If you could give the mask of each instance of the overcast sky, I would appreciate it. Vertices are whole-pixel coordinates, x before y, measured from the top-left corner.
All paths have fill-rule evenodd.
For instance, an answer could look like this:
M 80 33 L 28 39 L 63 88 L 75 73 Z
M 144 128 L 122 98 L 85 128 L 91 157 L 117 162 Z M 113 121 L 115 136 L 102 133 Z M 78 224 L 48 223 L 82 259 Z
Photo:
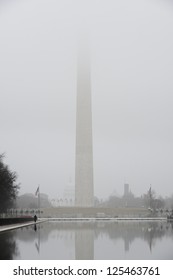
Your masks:
M 140 195 L 148 191 L 150 184 L 157 195 L 165 196 L 173 194 L 173 42 L 173 5 L 171 0 L 68 0 L 0 0 L 0 153 L 6 153 L 5 162 L 18 173 L 18 180 L 21 184 L 20 194 L 27 192 L 34 193 L 39 183 L 42 192 L 46 193 L 51 197 L 63 197 L 63 192 L 70 180 L 74 185 L 75 163 L 75 131 L 77 64 L 78 41 L 82 30 L 88 30 L 91 59 L 93 127 L 94 179 L 95 195 L 103 199 L 115 192 L 122 196 L 124 182 L 129 183 L 131 189 L 136 195 Z

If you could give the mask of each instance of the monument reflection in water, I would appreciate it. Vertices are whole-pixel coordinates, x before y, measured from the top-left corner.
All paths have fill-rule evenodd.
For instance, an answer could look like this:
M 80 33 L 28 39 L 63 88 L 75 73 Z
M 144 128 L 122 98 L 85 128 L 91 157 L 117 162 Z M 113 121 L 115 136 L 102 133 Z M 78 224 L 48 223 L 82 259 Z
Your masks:
M 79 260 L 86 259 L 92 260 L 93 259 L 140 259 L 173 259 L 173 224 L 165 222 L 134 222 L 130 221 L 112 222 L 109 221 L 105 222 L 101 221 L 95 222 L 52 222 L 54 221 L 40 224 L 36 227 L 32 226 L 5 233 L 0 233 L 0 259 L 63 259 L 75 259 Z

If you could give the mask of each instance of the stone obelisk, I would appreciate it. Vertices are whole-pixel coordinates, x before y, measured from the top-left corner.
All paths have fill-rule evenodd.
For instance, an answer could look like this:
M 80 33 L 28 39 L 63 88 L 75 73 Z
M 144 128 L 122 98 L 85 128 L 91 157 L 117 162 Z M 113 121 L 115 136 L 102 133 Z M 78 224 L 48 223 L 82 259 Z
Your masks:
M 76 128 L 76 157 L 75 180 L 75 205 L 82 207 L 92 207 L 94 202 L 93 177 L 93 160 L 92 125 L 92 116 L 91 87 L 91 83 L 90 62 L 89 49 L 86 45 L 86 40 L 80 42 L 80 46 L 78 52 L 77 75 L 77 89 Z

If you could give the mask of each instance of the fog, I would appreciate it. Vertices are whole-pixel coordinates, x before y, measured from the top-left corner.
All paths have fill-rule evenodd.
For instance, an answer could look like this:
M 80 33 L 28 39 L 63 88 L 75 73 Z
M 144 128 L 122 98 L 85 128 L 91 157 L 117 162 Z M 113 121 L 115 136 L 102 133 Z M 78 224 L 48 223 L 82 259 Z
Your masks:
M 95 195 L 100 198 L 105 198 L 115 192 L 122 195 L 124 182 L 129 183 L 131 191 L 136 195 L 140 195 L 148 191 L 150 184 L 157 194 L 165 196 L 173 194 L 173 174 L 172 170 L 173 160 L 173 96 L 173 8 L 172 1 L 150 0 L 89 0 L 85 1 L 77 0 L 23 0 L 5 1 L 0 0 L 0 153 L 5 153 L 5 162 L 18 173 L 18 180 L 21 184 L 20 194 L 27 192 L 34 193 L 39 183 L 41 192 L 47 193 L 51 197 L 62 197 L 64 190 L 68 184 L 75 185 L 75 147 L 77 58 L 78 44 L 81 32 L 87 30 L 91 56 L 92 102 L 93 126 L 94 186 Z

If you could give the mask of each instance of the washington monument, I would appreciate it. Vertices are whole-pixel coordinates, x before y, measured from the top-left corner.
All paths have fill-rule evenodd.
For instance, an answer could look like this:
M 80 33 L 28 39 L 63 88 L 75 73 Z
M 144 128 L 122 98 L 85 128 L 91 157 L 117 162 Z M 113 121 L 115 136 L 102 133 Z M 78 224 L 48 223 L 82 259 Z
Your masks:
M 90 65 L 90 59 L 88 47 L 86 46 L 86 42 L 82 41 L 78 52 L 77 75 L 77 93 L 76 126 L 76 156 L 75 179 L 75 205 L 82 207 L 92 207 L 94 202 L 94 198 L 93 179 L 93 156 L 92 133 L 92 119 L 91 88 Z

